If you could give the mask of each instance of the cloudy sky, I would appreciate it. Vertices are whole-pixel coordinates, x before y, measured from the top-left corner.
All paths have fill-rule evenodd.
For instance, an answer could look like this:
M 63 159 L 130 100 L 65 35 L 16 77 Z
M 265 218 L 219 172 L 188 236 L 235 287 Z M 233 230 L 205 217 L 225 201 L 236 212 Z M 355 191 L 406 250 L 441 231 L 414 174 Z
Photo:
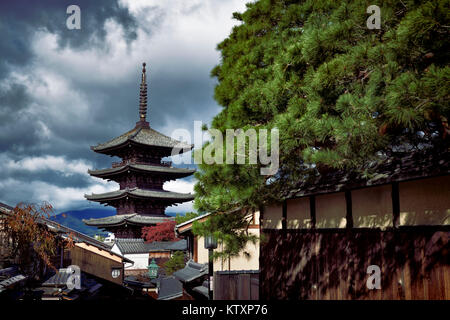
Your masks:
M 83 194 L 108 192 L 119 188 L 116 184 L 91 177 L 87 174 L 88 168 L 108 168 L 115 159 L 92 152 L 89 147 L 108 140 L 133 128 L 138 118 L 138 91 L 142 61 L 148 64 L 149 112 L 148 119 L 152 127 L 168 136 L 179 127 L 193 132 L 195 119 L 208 124 L 220 108 L 212 97 L 216 80 L 209 76 L 211 70 L 221 59 L 215 45 L 227 37 L 236 21 L 231 19 L 232 12 L 245 10 L 246 0 L 104 0 L 91 1 L 71 0 L 55 0 L 27 1 L 0 1 L 0 100 L 0 202 L 12 205 L 22 201 L 36 203 L 48 200 L 58 211 L 99 206 L 84 199 Z M 81 10 L 81 30 L 69 30 L 66 26 L 67 6 L 77 4 Z M 186 179 L 167 183 L 164 189 L 181 192 L 192 192 L 194 179 Z M 167 209 L 173 211 L 191 210 L 191 203 Z

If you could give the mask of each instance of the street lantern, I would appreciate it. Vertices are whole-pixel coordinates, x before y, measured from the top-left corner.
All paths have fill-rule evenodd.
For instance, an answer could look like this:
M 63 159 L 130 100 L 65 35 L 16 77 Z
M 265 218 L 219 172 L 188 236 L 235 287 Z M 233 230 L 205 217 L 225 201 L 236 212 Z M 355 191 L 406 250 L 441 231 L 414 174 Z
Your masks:
M 121 272 L 121 268 L 112 268 L 111 273 L 112 278 L 116 279 L 117 278 L 120 276 Z
M 158 272 L 159 267 L 158 266 L 155 261 L 155 259 L 152 259 L 152 260 L 149 266 L 148 265 L 149 277 L 152 279 L 157 278 Z
M 216 238 L 212 235 L 207 235 L 209 236 L 205 236 L 204 241 L 204 245 L 205 249 L 216 249 L 217 247 L 217 242 Z
M 211 234 L 204 237 L 204 245 L 205 249 L 208 249 L 209 264 L 208 269 L 208 295 L 210 300 L 213 300 L 213 290 L 212 286 L 213 282 L 213 250 L 217 248 L 217 239 Z

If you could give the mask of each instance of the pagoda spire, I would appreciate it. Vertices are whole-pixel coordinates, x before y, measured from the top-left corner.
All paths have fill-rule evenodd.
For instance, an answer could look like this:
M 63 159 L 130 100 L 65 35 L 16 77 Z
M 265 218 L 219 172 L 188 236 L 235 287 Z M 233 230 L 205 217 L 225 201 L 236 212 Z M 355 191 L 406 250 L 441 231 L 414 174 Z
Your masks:
M 144 62 L 143 64 L 141 80 L 140 89 L 140 93 L 139 114 L 139 120 L 136 125 L 147 127 L 149 126 L 149 124 L 146 120 L 147 108 L 147 94 L 146 73 L 146 63 Z

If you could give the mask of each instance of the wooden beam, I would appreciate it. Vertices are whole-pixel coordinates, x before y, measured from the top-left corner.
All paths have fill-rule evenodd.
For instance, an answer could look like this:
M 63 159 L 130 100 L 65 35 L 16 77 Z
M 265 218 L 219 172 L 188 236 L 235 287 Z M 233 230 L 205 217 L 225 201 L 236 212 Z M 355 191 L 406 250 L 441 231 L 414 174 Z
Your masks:
M 194 245 L 194 249 L 193 258 L 194 262 L 198 262 L 198 237 L 196 236 L 194 236 L 194 241 L 193 239 Z
M 348 190 L 346 192 L 345 190 L 346 209 L 346 220 L 347 222 L 346 227 L 349 228 L 353 228 L 353 224 L 352 207 L 352 201 L 351 192 L 352 191 Z
M 311 228 L 315 228 L 316 226 L 316 197 L 313 195 L 309 197 L 310 203 L 310 210 L 311 224 Z
M 392 193 L 391 191 L 392 199 L 393 221 L 393 224 L 394 228 L 398 227 L 399 223 L 400 211 L 399 189 L 399 183 L 397 182 L 393 182 L 392 185 Z
M 288 200 L 284 199 L 282 205 L 282 230 L 287 230 L 287 201 Z

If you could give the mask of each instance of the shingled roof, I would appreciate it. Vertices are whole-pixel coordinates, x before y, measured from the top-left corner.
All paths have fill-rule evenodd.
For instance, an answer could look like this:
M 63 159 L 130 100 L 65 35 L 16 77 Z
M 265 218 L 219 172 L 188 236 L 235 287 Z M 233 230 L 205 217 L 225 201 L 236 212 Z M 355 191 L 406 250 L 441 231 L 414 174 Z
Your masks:
M 119 249 L 122 254 L 133 254 L 165 251 L 183 251 L 187 249 L 187 241 L 183 239 L 184 240 L 172 241 L 156 241 L 149 243 L 145 242 L 145 240 L 140 238 L 138 239 L 130 239 L 128 238 L 122 239 L 118 238 L 120 239 L 116 239 L 115 244 Z
M 147 190 L 136 188 L 129 188 L 100 194 L 85 195 L 86 199 L 93 201 L 103 202 L 103 201 L 119 199 L 129 196 L 129 197 L 153 199 L 164 200 L 175 203 L 179 201 L 183 202 L 185 201 L 189 201 L 194 199 L 194 195 L 189 193 L 189 194 L 180 193 L 168 191 L 151 190 Z
M 12 210 L 14 209 L 10 206 L 0 202 L 0 213 L 9 214 L 11 210 Z
M 317 194 L 322 194 L 354 189 L 391 183 L 450 174 L 450 153 L 449 149 L 439 149 L 430 148 L 414 151 L 393 153 L 389 156 L 382 157 L 377 161 L 373 161 L 360 170 L 349 171 L 339 170 L 316 176 L 301 182 L 298 187 L 290 192 L 287 198 L 293 198 L 307 196 Z M 364 170 L 369 174 L 363 174 Z
M 127 164 L 129 165 L 118 166 L 120 167 L 111 168 L 96 170 L 88 170 L 88 173 L 93 176 L 104 178 L 108 177 L 113 176 L 120 173 L 126 172 L 129 170 L 133 170 L 139 172 L 146 172 L 154 174 L 162 174 L 166 177 L 180 178 L 188 176 L 192 174 L 197 170 L 193 169 L 189 169 L 170 167 L 140 164 Z
M 183 288 L 182 283 L 173 276 L 163 278 L 159 280 L 158 300 L 170 300 L 178 298 L 183 296 Z
M 175 148 L 179 151 L 189 151 L 193 148 L 193 144 L 188 144 L 171 138 L 149 127 L 136 126 L 136 127 L 118 137 L 111 139 L 111 140 L 96 146 L 92 146 L 91 149 L 96 152 L 103 153 L 108 153 L 110 150 L 119 148 L 125 146 L 130 143 L 151 147 L 158 147 L 171 149 Z
M 83 221 L 86 225 L 93 226 L 101 227 L 112 226 L 118 226 L 126 224 L 137 225 L 143 225 L 141 226 L 159 223 L 174 220 L 174 218 L 172 217 L 154 215 L 156 216 L 140 215 L 136 213 L 132 214 L 128 214 L 114 215 L 108 217 L 100 218 L 83 219 Z
M 206 264 L 201 264 L 197 263 L 192 260 L 189 260 L 186 264 L 184 268 L 173 273 L 174 276 L 179 280 L 184 283 L 187 283 L 200 278 L 208 274 L 208 265 Z

